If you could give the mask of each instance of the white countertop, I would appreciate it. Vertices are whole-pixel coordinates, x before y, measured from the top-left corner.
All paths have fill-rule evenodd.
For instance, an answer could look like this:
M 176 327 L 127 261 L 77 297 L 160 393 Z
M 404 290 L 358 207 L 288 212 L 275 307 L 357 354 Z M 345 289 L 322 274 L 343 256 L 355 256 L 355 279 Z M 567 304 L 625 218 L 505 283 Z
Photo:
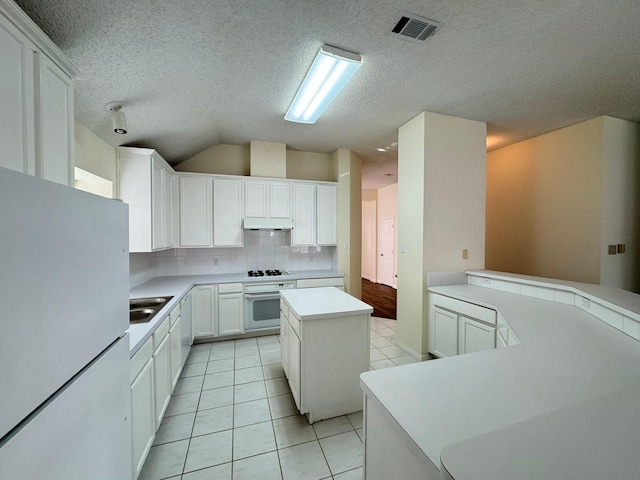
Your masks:
M 449 447 L 443 461 L 456 480 L 478 479 L 545 478 L 575 478 L 561 475 L 518 477 L 492 475 L 490 468 L 486 477 L 474 470 L 469 473 L 465 468 L 471 464 L 464 462 L 466 451 L 487 442 L 498 441 L 499 437 L 491 437 L 495 432 L 531 419 L 542 423 L 541 434 L 559 418 L 546 416 L 561 409 L 567 414 L 585 402 L 593 401 L 626 388 L 640 389 L 640 343 L 576 307 L 511 293 L 466 284 L 429 288 L 433 291 L 496 309 L 503 315 L 522 343 L 511 347 L 491 350 L 388 369 L 364 373 L 361 377 L 365 392 L 376 397 L 431 461 L 438 467 L 444 449 Z M 615 415 L 627 414 L 636 431 L 640 431 L 637 403 L 623 402 L 616 405 Z M 599 453 L 617 451 L 626 441 L 640 449 L 635 436 L 622 433 L 612 444 L 601 443 Z M 585 449 L 590 448 L 589 442 L 580 431 L 567 434 L 578 452 L 582 441 Z M 494 448 L 487 463 L 510 463 L 510 457 Z M 536 448 L 521 453 L 535 461 L 545 462 L 536 456 Z M 602 456 L 592 454 L 588 460 L 596 463 L 602 461 Z M 466 440 L 476 444 L 463 444 L 459 452 L 455 444 Z M 512 448 L 519 451 L 518 443 L 511 436 Z M 605 425 L 607 411 L 600 409 Z M 613 472 L 623 472 L 606 462 Z M 629 478 L 610 473 L 609 478 Z M 563 450 L 555 449 L 560 458 Z M 592 434 L 597 437 L 599 433 L 596 428 Z M 583 478 L 603 478 L 597 475 Z
M 133 356 L 158 327 L 164 319 L 190 290 L 195 285 L 205 285 L 227 283 L 258 283 L 288 281 L 302 279 L 343 277 L 344 273 L 333 270 L 308 270 L 306 271 L 293 271 L 286 275 L 275 277 L 248 277 L 246 273 L 202 275 L 164 276 L 156 277 L 130 290 L 130 299 L 137 298 L 173 296 L 171 300 L 160 310 L 150 322 L 129 325 L 130 355 Z
M 341 317 L 347 315 L 369 314 L 373 312 L 373 308 L 367 304 L 335 287 L 322 287 L 318 288 L 289 290 L 281 291 L 281 295 L 299 319 L 303 321 L 335 317 Z

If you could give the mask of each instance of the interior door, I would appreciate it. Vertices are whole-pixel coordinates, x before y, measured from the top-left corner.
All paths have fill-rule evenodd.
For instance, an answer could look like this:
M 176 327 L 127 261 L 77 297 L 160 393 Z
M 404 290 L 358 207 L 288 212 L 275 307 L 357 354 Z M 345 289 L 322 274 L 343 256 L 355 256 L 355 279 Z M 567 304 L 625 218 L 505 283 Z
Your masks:
M 379 277 L 380 283 L 394 287 L 394 261 L 395 223 L 393 218 L 385 218 L 380 220 L 380 224 L 379 233 L 380 237 L 379 264 Z

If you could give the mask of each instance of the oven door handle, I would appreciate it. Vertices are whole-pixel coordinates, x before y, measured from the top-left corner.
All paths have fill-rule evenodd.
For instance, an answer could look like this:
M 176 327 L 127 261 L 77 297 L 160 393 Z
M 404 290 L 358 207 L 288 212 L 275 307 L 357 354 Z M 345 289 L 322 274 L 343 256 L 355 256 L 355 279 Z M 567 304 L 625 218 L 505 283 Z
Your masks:
M 261 298 L 263 299 L 271 297 L 274 298 L 279 298 L 280 296 L 279 292 L 275 293 L 269 292 L 270 293 L 255 294 L 245 293 L 244 295 L 245 299 L 257 299 Z

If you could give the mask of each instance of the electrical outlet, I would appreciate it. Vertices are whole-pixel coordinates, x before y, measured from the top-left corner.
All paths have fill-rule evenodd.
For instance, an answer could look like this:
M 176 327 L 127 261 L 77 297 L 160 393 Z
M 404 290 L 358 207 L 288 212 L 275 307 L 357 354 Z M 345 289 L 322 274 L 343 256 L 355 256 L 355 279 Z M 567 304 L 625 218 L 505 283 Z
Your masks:
M 582 297 L 582 306 L 588 309 L 590 306 L 590 300 L 588 298 Z
M 462 259 L 468 259 L 468 251 L 467 249 L 463 249 L 462 252 Z
M 212 265 L 214 266 L 218 265 L 218 258 L 215 258 L 215 256 L 212 260 Z

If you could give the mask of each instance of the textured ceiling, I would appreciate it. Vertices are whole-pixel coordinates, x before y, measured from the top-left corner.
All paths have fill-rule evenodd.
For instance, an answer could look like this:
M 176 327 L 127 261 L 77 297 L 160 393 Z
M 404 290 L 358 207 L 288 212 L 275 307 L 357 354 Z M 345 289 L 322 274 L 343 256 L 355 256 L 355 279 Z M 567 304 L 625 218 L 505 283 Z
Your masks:
M 640 122 L 640 2 L 636 0 L 456 0 L 108 0 L 20 0 L 16 1 L 69 57 L 85 77 L 75 85 L 76 119 L 113 145 L 135 145 L 156 148 L 172 165 L 218 143 L 247 144 L 252 140 L 283 142 L 291 149 L 329 153 L 338 148 L 350 148 L 364 160 L 364 187 L 375 188 L 397 181 L 397 128 L 424 110 L 488 122 L 489 148 L 497 148 L 602 114 Z M 292 124 L 282 119 L 317 50 L 326 43 L 362 54 L 364 65 L 315 125 Z M 421 46 L 386 34 L 401 11 L 431 18 L 443 24 L 437 33 Z M 125 137 L 112 133 L 105 105 L 114 100 L 123 101 L 129 132 Z

